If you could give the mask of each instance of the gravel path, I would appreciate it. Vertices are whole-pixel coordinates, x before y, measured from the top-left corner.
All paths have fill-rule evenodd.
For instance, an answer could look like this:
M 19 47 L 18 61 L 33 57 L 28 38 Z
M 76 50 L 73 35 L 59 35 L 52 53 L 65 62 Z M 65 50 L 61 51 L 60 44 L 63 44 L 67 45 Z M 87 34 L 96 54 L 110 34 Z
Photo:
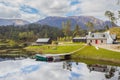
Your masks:
M 106 49 L 118 52 L 120 52 L 120 44 L 102 44 L 98 45 L 93 45 L 97 47 Z

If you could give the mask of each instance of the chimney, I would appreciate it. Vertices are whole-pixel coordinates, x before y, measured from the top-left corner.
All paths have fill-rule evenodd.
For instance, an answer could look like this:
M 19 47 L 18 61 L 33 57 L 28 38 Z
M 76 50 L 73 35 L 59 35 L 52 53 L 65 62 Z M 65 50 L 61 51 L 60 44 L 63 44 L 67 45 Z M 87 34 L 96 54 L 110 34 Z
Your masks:
M 91 34 L 91 32 L 88 32 L 89 37 Z

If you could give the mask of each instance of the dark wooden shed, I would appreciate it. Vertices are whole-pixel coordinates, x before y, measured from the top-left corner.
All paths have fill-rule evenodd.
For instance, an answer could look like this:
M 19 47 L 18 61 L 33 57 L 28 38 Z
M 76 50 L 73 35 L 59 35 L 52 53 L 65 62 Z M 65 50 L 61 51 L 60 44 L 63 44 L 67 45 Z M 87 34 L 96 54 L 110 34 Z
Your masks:
M 36 41 L 37 44 L 51 44 L 52 43 L 52 39 L 50 38 L 38 38 Z

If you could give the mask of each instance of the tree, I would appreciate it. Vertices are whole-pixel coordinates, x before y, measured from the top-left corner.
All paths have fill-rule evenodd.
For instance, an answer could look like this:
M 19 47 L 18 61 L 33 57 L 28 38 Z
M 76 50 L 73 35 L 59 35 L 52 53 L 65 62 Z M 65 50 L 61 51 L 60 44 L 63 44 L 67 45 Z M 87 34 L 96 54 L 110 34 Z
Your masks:
M 65 24 L 66 23 L 62 22 L 62 31 L 64 34 L 65 35 L 66 34 L 65 29 Z
M 24 41 L 30 40 L 29 41 L 33 39 L 34 35 L 33 31 L 29 31 L 31 32 L 23 32 L 19 33 L 19 38 Z
M 107 25 L 104 26 L 105 30 L 109 30 L 109 26 Z
M 118 19 L 120 19 L 120 11 L 118 11 Z
M 78 24 L 75 26 L 75 28 L 73 34 L 73 36 L 80 36 L 80 28 Z
M 9 44 L 10 46 L 16 48 L 14 47 L 18 47 L 18 45 L 15 41 L 11 40 L 10 39 Z
M 71 21 L 69 19 L 66 23 L 62 23 L 62 28 L 64 29 L 62 29 L 64 34 L 66 37 L 71 35 Z
M 94 29 L 94 24 L 91 22 L 87 22 L 86 25 L 88 29 L 88 31 L 93 31 Z
M 109 18 L 109 19 L 112 23 L 112 27 L 114 23 L 115 25 L 116 20 L 116 17 L 115 17 L 113 12 L 109 11 L 106 11 L 105 14 L 105 16 Z
M 66 24 L 66 36 L 70 36 L 71 30 L 71 21 L 69 19 Z

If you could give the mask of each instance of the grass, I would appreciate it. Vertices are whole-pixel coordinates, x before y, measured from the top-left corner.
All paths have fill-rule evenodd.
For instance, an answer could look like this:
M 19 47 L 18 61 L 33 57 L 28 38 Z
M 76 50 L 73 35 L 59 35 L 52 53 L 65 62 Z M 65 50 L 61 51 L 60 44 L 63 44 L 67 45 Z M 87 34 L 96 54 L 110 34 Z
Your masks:
M 31 54 L 32 51 L 36 53 L 44 53 L 42 54 L 46 53 L 53 54 L 68 53 L 76 50 L 83 47 L 85 45 L 82 43 L 76 43 L 68 42 L 64 43 L 66 42 L 61 42 L 60 44 L 56 45 L 50 45 L 34 46 L 29 46 L 25 48 L 28 51 L 22 51 L 22 50 L 17 48 L 15 49 L 9 48 L 11 49 L 5 48 L 4 50 L 4 48 L 0 50 L 0 53 L 4 53 L 6 54 L 1 54 L 0 56 L 7 57 L 11 56 L 11 57 Z M 89 63 L 102 63 L 105 61 L 107 62 L 104 64 L 107 64 L 111 62 L 114 62 L 115 64 L 118 63 L 120 64 L 120 52 L 116 52 L 100 48 L 98 50 L 93 46 L 86 46 L 86 47 L 77 52 L 73 54 L 72 55 L 73 60 L 77 62 L 81 62 L 81 61 Z M 2 44 L 0 45 L 4 47 L 4 44 Z
M 95 60 L 102 61 L 102 62 L 104 61 L 118 63 L 120 64 L 120 52 L 117 52 L 104 49 L 101 48 L 97 49 L 93 46 L 86 46 L 86 47 L 77 52 L 76 51 L 73 55 L 72 53 L 72 59 L 75 61 L 79 61 L 80 63 L 81 59 L 86 59 L 94 61 Z M 40 53 L 44 53 L 55 54 L 64 53 L 68 53 L 76 50 L 83 47 L 84 45 L 80 43 L 80 44 L 75 43 L 71 44 L 73 43 L 68 44 L 66 43 L 64 44 L 63 42 L 61 46 L 61 44 L 57 46 L 53 45 L 49 45 L 37 46 L 30 46 L 26 48 L 28 51 L 34 51 Z
M 85 48 L 73 54 L 72 57 L 75 58 L 73 59 L 78 58 L 91 59 L 104 61 L 108 61 L 118 63 L 120 63 L 119 60 L 120 62 L 120 52 L 116 52 L 104 49 L 100 48 L 98 50 L 93 46 L 86 46 Z
M 107 61 L 98 60 L 90 59 L 78 58 L 74 59 L 71 61 L 77 62 L 86 63 L 88 65 L 96 64 L 107 65 L 116 66 L 120 66 L 120 64 L 118 63 Z
M 82 47 L 84 45 L 63 45 L 55 46 L 46 45 L 42 46 L 30 46 L 26 48 L 25 49 L 29 51 L 33 51 L 41 53 L 45 53 L 54 54 L 66 53 L 71 52 L 78 49 Z
M 36 54 L 33 52 L 29 52 L 20 47 L 21 48 L 15 47 L 14 48 L 12 47 L 7 44 L 2 43 L 1 45 L 0 43 L 0 58 L 9 58 L 22 57 L 28 57 L 34 55 L 32 54 Z

